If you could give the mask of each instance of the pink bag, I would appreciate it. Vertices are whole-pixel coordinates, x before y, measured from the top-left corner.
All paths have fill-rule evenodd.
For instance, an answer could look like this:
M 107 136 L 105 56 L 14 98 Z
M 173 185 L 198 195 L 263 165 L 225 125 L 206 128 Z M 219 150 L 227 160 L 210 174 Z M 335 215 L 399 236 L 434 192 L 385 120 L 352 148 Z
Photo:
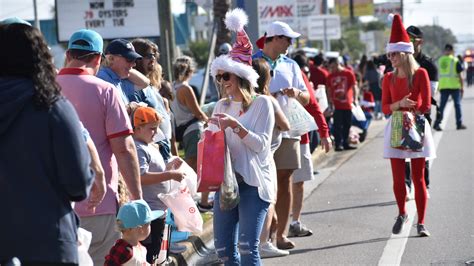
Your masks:
M 174 216 L 175 223 L 179 231 L 190 232 L 197 233 L 198 234 L 202 232 L 203 221 L 199 211 L 193 199 L 187 186 L 183 185 L 177 190 L 173 191 L 168 194 L 164 194 L 162 193 L 158 194 L 158 198 L 169 208 Z
M 208 129 L 204 131 L 203 136 L 198 143 L 197 173 L 198 179 L 198 192 L 217 191 L 224 179 L 225 153 L 225 134 L 223 130 L 214 131 Z

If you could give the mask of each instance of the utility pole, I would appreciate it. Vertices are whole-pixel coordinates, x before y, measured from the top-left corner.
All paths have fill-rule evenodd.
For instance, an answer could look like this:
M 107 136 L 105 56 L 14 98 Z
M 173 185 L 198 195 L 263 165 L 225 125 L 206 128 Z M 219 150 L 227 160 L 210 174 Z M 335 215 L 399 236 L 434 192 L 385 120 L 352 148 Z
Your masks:
M 175 46 L 176 48 L 173 16 L 171 10 L 171 5 L 170 0 L 156 0 L 158 1 L 160 29 L 160 63 L 163 69 L 164 78 L 167 80 L 172 81 L 171 68 L 172 70 L 172 62 L 175 58 Z
M 330 51 L 331 49 L 331 45 L 330 41 L 327 37 L 327 22 L 325 18 L 323 21 L 324 32 L 323 47 L 324 52 L 325 51 Z M 328 15 L 329 13 L 328 0 L 323 0 L 323 9 L 324 15 Z
M 404 0 L 400 0 L 400 10 L 401 14 L 400 15 L 402 19 L 402 23 L 403 22 L 404 14 Z
M 354 13 L 354 5 L 353 0 L 349 0 L 349 6 L 350 20 L 351 24 L 354 24 L 355 20 Z
M 37 10 L 37 1 L 35 0 L 33 0 L 34 14 L 34 26 L 39 30 L 40 30 L 40 26 Z

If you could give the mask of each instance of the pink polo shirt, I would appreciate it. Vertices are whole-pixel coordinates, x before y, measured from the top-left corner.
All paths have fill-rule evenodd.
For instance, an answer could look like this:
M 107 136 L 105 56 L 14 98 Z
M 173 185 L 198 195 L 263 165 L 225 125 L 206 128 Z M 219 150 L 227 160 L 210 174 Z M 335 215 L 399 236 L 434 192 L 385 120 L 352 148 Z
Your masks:
M 129 135 L 133 133 L 131 125 L 125 107 L 120 98 L 118 90 L 111 84 L 96 77 L 87 72 L 87 70 L 79 68 L 64 68 L 59 73 L 56 80 L 62 88 L 62 94 L 72 103 L 85 127 L 89 132 L 92 139 L 97 149 L 105 174 L 107 186 L 107 191 L 104 200 L 96 209 L 95 214 L 86 209 L 87 200 L 81 202 L 75 205 L 75 210 L 80 217 L 110 214 L 115 215 L 117 211 L 118 167 L 116 159 L 112 152 L 109 139 L 120 136 Z

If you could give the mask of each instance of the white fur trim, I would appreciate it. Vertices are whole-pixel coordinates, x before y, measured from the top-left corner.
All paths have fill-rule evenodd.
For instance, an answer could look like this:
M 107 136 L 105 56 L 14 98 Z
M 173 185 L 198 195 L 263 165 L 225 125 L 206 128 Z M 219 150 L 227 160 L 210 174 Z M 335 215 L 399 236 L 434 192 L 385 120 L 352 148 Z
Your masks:
M 386 51 L 387 53 L 394 52 L 399 52 L 414 53 L 414 48 L 412 43 L 400 42 L 396 42 L 398 43 L 388 43 L 386 47 Z
M 255 70 L 251 66 L 235 61 L 228 55 L 221 55 L 214 60 L 211 65 L 211 75 L 215 78 L 219 70 L 232 73 L 236 75 L 249 81 L 254 88 L 258 87 L 257 79 L 258 81 L 259 76 Z
M 245 25 L 247 25 L 248 21 L 248 17 L 246 13 L 242 9 L 238 8 L 236 8 L 226 13 L 224 22 L 225 22 L 226 27 L 231 31 L 238 32 L 242 31 Z

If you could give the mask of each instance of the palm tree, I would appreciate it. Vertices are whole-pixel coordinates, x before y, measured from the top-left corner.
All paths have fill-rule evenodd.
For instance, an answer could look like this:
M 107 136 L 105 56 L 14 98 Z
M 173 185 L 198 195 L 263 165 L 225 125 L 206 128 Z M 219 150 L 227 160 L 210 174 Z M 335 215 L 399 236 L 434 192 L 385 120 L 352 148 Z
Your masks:
M 230 43 L 231 39 L 231 35 L 229 30 L 226 29 L 224 22 L 225 15 L 227 11 L 229 11 L 231 4 L 231 0 L 214 0 L 214 8 L 213 6 L 214 20 L 217 28 L 217 39 L 215 49 L 215 55 L 216 53 L 217 55 L 219 46 L 224 43 Z

